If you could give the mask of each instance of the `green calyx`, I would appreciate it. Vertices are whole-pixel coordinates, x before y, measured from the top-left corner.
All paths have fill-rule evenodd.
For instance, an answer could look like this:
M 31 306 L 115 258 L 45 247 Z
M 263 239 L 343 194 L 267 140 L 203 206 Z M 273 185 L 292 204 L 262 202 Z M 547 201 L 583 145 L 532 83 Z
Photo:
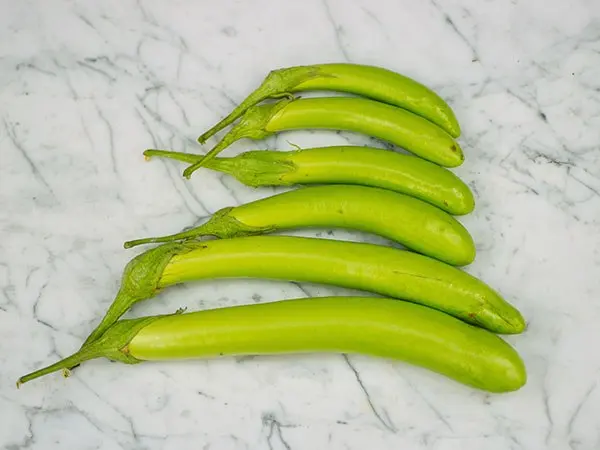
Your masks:
M 274 115 L 290 103 L 293 99 L 286 98 L 275 103 L 254 106 L 248 109 L 241 118 L 239 122 L 226 134 L 218 144 L 214 147 L 200 160 L 185 169 L 183 173 L 184 177 L 189 179 L 194 171 L 203 166 L 212 159 L 219 153 L 233 143 L 242 138 L 259 139 L 263 139 L 274 133 L 267 130 L 267 126 Z
M 53 364 L 20 377 L 17 383 L 17 387 L 25 383 L 45 375 L 61 370 L 66 377 L 70 375 L 69 369 L 80 364 L 85 361 L 101 357 L 105 357 L 112 360 L 130 364 L 142 362 L 128 353 L 128 345 L 141 329 L 163 316 L 153 316 L 143 318 L 119 321 L 108 328 L 104 334 L 94 341 L 83 345 L 79 351 Z
M 206 167 L 226 173 L 234 177 L 242 183 L 248 186 L 254 187 L 267 186 L 281 186 L 294 184 L 295 183 L 285 181 L 285 176 L 297 171 L 297 166 L 293 161 L 293 155 L 297 153 L 296 151 L 283 152 L 266 150 L 259 151 L 251 151 L 243 153 L 233 158 L 220 158 L 209 161 Z
M 83 344 L 82 348 L 98 339 L 135 303 L 152 297 L 157 294 L 159 290 L 158 285 L 164 268 L 175 254 L 188 251 L 186 246 L 175 242 L 151 249 L 135 257 L 126 265 L 122 277 L 121 286 L 113 302 L 100 323 Z
M 246 152 L 231 158 L 213 158 L 205 163 L 205 167 L 231 175 L 247 186 L 255 187 L 264 186 L 280 186 L 293 184 L 293 182 L 286 182 L 284 176 L 296 171 L 297 167 L 292 158 L 296 151 L 284 152 L 264 150 Z M 201 161 L 204 157 L 200 155 L 172 151 L 149 149 L 143 153 L 147 158 L 157 156 L 190 163 Z
M 267 233 L 273 231 L 275 227 L 256 227 L 250 226 L 238 220 L 235 216 L 235 208 L 231 207 L 227 207 L 218 211 L 205 223 L 199 226 L 186 231 L 166 236 L 146 238 L 125 242 L 123 247 L 130 248 L 139 245 L 153 243 L 161 243 L 179 241 L 185 241 L 205 236 L 215 236 L 222 239 L 242 236 L 246 236 Z
M 271 71 L 263 81 L 260 86 L 245 99 L 227 116 L 198 138 L 198 142 L 203 144 L 212 136 L 232 123 L 244 114 L 248 109 L 269 98 L 284 98 L 293 99 L 293 95 L 290 92 L 298 85 L 310 79 L 321 75 L 319 68 L 314 66 L 298 66 Z

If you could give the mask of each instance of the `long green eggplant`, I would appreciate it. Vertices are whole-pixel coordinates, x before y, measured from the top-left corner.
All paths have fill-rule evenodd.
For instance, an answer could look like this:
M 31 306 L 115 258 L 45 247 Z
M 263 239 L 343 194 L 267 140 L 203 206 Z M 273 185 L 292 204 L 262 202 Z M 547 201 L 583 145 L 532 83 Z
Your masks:
M 499 333 L 521 333 L 525 327 L 525 322 L 519 311 L 508 303 L 494 290 L 478 279 L 455 267 L 419 254 L 378 245 L 324 239 L 281 236 L 253 236 L 200 242 L 195 241 L 168 243 L 149 250 L 135 257 L 125 268 L 119 292 L 99 325 L 87 339 L 86 343 L 96 340 L 135 303 L 150 298 L 166 287 L 185 282 L 222 278 L 257 278 L 312 282 L 353 288 L 423 304 L 448 313 L 465 321 Z
M 418 252 L 451 264 L 460 266 L 472 263 L 475 256 L 475 246 L 472 238 L 463 225 L 447 213 L 423 201 L 384 189 L 350 185 L 327 185 L 302 188 L 275 195 L 239 206 L 223 208 L 215 213 L 208 221 L 197 227 L 177 234 L 155 238 L 147 238 L 126 242 L 125 249 L 139 244 L 156 243 L 193 239 L 203 236 L 215 236 L 225 238 L 262 234 L 282 230 L 305 227 L 335 227 L 360 230 L 385 237 Z
M 19 378 L 18 385 L 55 371 L 68 369 L 90 359 L 101 357 L 132 364 L 144 361 L 222 357 L 234 355 L 256 355 L 327 352 L 356 353 L 405 361 L 429 369 L 472 387 L 496 393 L 510 392 L 521 388 L 526 382 L 527 376 L 523 361 L 513 348 L 496 335 L 429 308 L 409 303 L 383 298 L 337 297 L 323 297 L 230 307 L 176 315 L 148 317 L 119 321 L 109 327 L 101 338 L 85 346 L 71 357 Z
M 182 174 L 189 179 L 193 172 L 204 165 L 231 144 L 242 138 L 263 139 L 273 134 L 287 130 L 308 129 L 322 129 L 351 131 L 368 135 L 391 143 L 427 160 L 445 167 L 456 167 L 463 163 L 464 155 L 460 146 L 447 132 L 425 119 L 411 112 L 382 103 L 362 98 L 330 97 L 325 98 L 311 98 L 295 100 L 284 99 L 274 103 L 257 105 L 247 110 L 238 123 L 223 137 L 221 141 L 206 154 L 202 160 L 186 168 Z
M 293 93 L 311 90 L 344 92 L 362 96 L 403 108 L 423 117 L 438 125 L 452 136 L 457 138 L 460 134 L 460 126 L 450 106 L 437 94 L 429 88 L 409 77 L 381 67 L 348 63 L 331 63 L 325 64 L 281 68 L 270 72 L 259 87 L 245 99 L 226 117 L 197 139 L 202 144 L 209 138 L 239 118 L 251 107 L 269 98 L 291 97 Z
M 351 184 L 383 188 L 415 197 L 432 204 L 454 215 L 464 215 L 473 211 L 475 203 L 472 191 L 463 181 L 449 170 L 420 158 L 378 148 L 357 146 L 331 146 L 282 152 L 269 150 L 250 151 L 231 158 L 215 158 L 208 161 L 205 167 L 229 174 L 245 184 L 253 187 L 322 184 Z M 203 159 L 202 155 L 161 150 L 145 150 L 144 155 L 148 158 L 155 156 L 170 158 L 189 163 L 195 163 Z

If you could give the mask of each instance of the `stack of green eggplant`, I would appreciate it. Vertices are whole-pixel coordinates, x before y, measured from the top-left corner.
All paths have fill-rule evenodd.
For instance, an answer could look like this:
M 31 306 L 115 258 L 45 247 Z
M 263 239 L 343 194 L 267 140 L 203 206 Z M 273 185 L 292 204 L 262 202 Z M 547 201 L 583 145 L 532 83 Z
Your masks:
M 212 150 L 204 156 L 163 150 L 147 150 L 144 155 L 168 157 L 192 164 L 183 173 L 188 179 L 200 166 L 227 173 L 250 187 L 302 185 L 296 189 L 239 206 L 222 208 L 201 226 L 168 236 L 125 242 L 126 249 L 140 244 L 161 243 L 132 258 L 124 270 L 121 287 L 102 321 L 73 356 L 20 378 L 19 384 L 57 370 L 67 371 L 88 359 L 99 357 L 130 363 L 150 360 L 309 352 L 358 353 L 405 361 L 432 370 L 465 384 L 491 392 L 507 392 L 519 389 L 526 383 L 526 371 L 521 357 L 497 334 L 518 334 L 526 328 L 522 315 L 487 284 L 456 266 L 468 265 L 475 259 L 475 245 L 467 229 L 453 216 L 471 213 L 475 202 L 470 188 L 448 169 L 464 162 L 463 152 L 456 140 L 461 131 L 451 107 L 431 89 L 403 75 L 378 67 L 349 64 L 328 64 L 275 69 L 235 110 L 198 139 L 202 143 L 226 127 L 234 124 Z M 119 319 L 135 303 L 152 297 L 169 286 L 190 280 L 248 277 L 318 283 L 362 290 L 372 296 L 306 298 L 125 320 Z M 216 155 L 241 138 L 262 139 L 274 133 L 295 129 L 325 129 L 358 132 L 390 143 L 412 154 L 361 146 L 338 146 L 280 151 L 250 151 L 228 159 Z M 375 234 L 401 244 L 406 250 L 386 246 L 326 239 L 267 235 L 272 232 L 308 227 L 347 228 Z M 296 93 L 309 90 L 348 93 L 353 96 L 298 98 Z M 220 239 L 199 239 L 209 235 Z

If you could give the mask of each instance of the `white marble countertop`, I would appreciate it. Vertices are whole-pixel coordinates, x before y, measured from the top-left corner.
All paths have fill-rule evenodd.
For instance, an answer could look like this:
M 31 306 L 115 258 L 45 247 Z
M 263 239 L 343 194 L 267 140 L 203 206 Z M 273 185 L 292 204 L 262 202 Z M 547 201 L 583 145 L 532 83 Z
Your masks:
M 411 449 L 459 450 L 554 449 L 592 450 L 600 448 L 600 192 L 600 5 L 591 1 L 341 1 L 121 1 L 95 2 L 0 1 L 0 394 L 0 448 L 11 449 Z M 158 160 L 145 163 L 140 153 L 149 146 L 200 152 L 194 138 L 243 99 L 271 68 L 336 60 L 379 65 L 405 73 L 436 89 L 454 108 L 464 129 L 460 140 L 468 159 L 456 172 L 472 186 L 477 198 L 476 212 L 461 219 L 477 240 L 478 258 L 467 270 L 491 284 L 522 310 L 530 325 L 525 334 L 506 338 L 522 354 L 530 377 L 524 389 L 508 395 L 487 395 L 410 365 L 355 356 L 328 355 L 125 365 L 98 360 L 83 365 L 68 380 L 53 374 L 15 390 L 16 377 L 75 351 L 100 318 L 116 292 L 124 264 L 140 250 L 122 250 L 124 239 L 177 231 L 220 208 L 271 194 L 273 189 L 253 190 L 228 177 L 203 169 L 187 182 L 181 177 L 182 165 Z M 133 309 L 132 316 L 169 312 L 182 305 L 193 309 L 339 292 L 327 287 L 254 280 L 198 283 L 175 288 Z M 255 148 L 291 148 L 287 140 L 302 146 L 368 142 L 364 136 L 326 132 L 294 132 L 257 143 L 242 140 L 223 155 Z M 376 241 L 373 237 L 336 230 L 325 235 L 329 238 Z

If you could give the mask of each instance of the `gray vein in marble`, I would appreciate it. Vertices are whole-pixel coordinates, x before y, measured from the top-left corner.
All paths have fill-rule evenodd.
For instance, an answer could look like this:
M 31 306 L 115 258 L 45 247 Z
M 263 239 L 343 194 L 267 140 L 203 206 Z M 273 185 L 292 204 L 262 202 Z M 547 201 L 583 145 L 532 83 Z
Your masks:
M 68 89 L 71 94 L 73 100 L 76 101 L 80 99 L 80 98 L 71 81 L 68 71 L 68 67 L 62 65 L 56 57 L 52 57 L 51 59 L 55 66 L 60 69 L 58 73 L 61 75 L 58 75 L 64 82 Z
M 167 130 L 174 136 L 176 136 L 186 143 L 190 144 L 195 144 L 195 140 L 183 134 L 179 128 L 175 125 L 167 121 L 160 113 L 149 106 L 146 102 L 148 96 L 152 89 L 147 89 L 143 96 L 138 96 L 138 99 L 142 107 L 156 122 L 162 126 Z
M 441 412 L 435 405 L 435 404 L 428 399 L 421 391 L 421 390 L 410 381 L 405 378 L 405 380 L 411 388 L 424 403 L 434 414 L 446 427 L 449 431 L 453 432 L 454 431 L 452 426 Z
M 179 168 L 175 174 L 169 167 L 173 167 L 173 164 L 163 159 L 159 159 L 159 160 L 165 169 L 172 187 L 181 199 L 182 203 L 185 207 L 192 215 L 197 216 L 198 214 L 197 208 L 193 205 L 189 204 L 188 198 L 193 199 L 195 203 L 199 206 L 204 214 L 208 214 L 209 210 L 196 193 L 190 188 L 190 184 L 183 180 Z M 136 113 L 142 123 L 144 128 L 151 137 L 152 139 L 154 148 L 160 148 L 160 143 L 156 138 L 148 122 L 137 108 Z M 156 115 L 151 114 L 154 119 Z M 150 111 L 146 108 L 145 108 L 146 112 Z
M 362 6 L 361 9 L 369 19 L 373 21 L 377 26 L 379 31 L 383 34 L 387 41 L 390 41 L 390 37 L 383 24 L 379 19 L 376 14 L 375 14 L 370 10 Z
M 351 62 L 346 46 L 343 41 L 344 30 L 343 26 L 338 24 L 333 15 L 331 9 L 331 7 L 328 0 L 321 0 L 328 21 L 331 25 L 334 35 L 335 40 L 337 44 L 338 49 L 342 56 L 345 62 Z
M 138 108 L 135 108 L 135 112 L 137 116 L 140 120 L 144 129 L 150 137 L 152 141 L 152 144 L 153 148 L 159 148 L 160 144 L 156 136 L 152 130 L 149 123 Z
M 81 12 L 77 11 L 75 11 L 74 14 L 86 25 L 93 30 L 99 34 L 97 29 L 89 19 L 84 16 Z
M 430 0 L 431 4 L 435 7 L 442 16 L 445 22 L 450 28 L 454 34 L 458 36 L 461 41 L 469 48 L 472 54 L 471 62 L 480 62 L 481 60 L 479 55 L 474 45 L 470 41 L 459 29 L 448 13 L 445 12 L 438 3 L 438 2 L 434 0 Z
M 58 75 L 54 72 L 52 72 L 48 70 L 41 68 L 30 62 L 26 63 L 20 63 L 16 65 L 15 70 L 19 71 L 24 68 L 27 69 L 35 71 L 45 75 L 56 77 Z
M 221 186 L 223 186 L 227 192 L 233 199 L 237 206 L 242 203 L 237 193 L 235 188 L 230 185 L 236 182 L 234 181 L 231 176 L 225 174 L 221 174 L 216 177 Z M 234 205 L 229 205 L 232 206 Z
M 58 201 L 58 200 L 52 188 L 41 172 L 37 165 L 29 155 L 28 152 L 18 138 L 15 131 L 15 126 L 9 124 L 4 117 L 3 119 L 4 128 L 9 139 L 12 143 L 14 148 L 16 149 L 26 162 L 35 178 L 37 180 L 41 183 L 52 196 L 53 200 Z
M 282 445 L 286 450 L 291 450 L 291 446 L 289 444 L 285 439 L 282 432 L 282 424 L 271 414 L 264 414 L 262 418 L 262 422 L 264 427 L 268 428 L 268 433 L 266 437 L 269 450 L 275 450 Z M 276 447 L 275 444 L 279 443 L 280 445 Z
M 592 187 L 591 185 L 572 174 L 573 168 L 572 166 L 568 166 L 566 169 L 566 173 L 572 178 L 588 189 L 594 194 L 597 196 L 600 196 L 600 191 L 596 188 Z M 592 177 L 590 173 L 583 169 L 586 173 Z
M 199 196 L 195 194 L 188 183 L 181 179 L 181 175 L 180 170 L 173 174 L 171 170 L 167 169 L 167 171 L 169 174 L 169 178 L 173 187 L 180 197 L 183 203 L 189 211 L 191 213 L 196 216 L 198 216 L 198 213 L 192 204 L 190 206 L 187 200 L 188 196 L 195 201 L 205 215 L 210 214 L 209 210 L 201 200 Z M 184 195 L 184 190 L 187 195 L 189 196 Z M 183 189 L 178 186 L 182 185 Z
M 301 283 L 291 281 L 290 284 L 294 286 L 300 290 L 305 297 L 310 298 L 308 297 L 313 297 L 314 295 L 310 293 L 310 291 L 304 287 Z
M 541 387 L 542 391 L 542 397 L 543 401 L 544 413 L 548 422 L 548 425 L 545 438 L 545 443 L 548 444 L 554 429 L 554 421 L 550 404 L 550 396 L 548 391 L 545 380 Z
M 6 301 L 2 304 L 2 310 L 6 312 L 9 308 L 4 307 L 10 305 L 10 306 L 15 307 L 14 303 L 15 289 L 14 284 L 12 284 L 10 274 L 10 269 L 8 264 L 4 263 L 0 263 L 0 267 L 4 268 L 7 274 L 6 278 L 6 282 L 0 285 L 0 290 L 2 294 Z
M 92 57 L 84 57 L 82 61 L 77 61 L 77 63 L 93 68 L 97 71 L 107 74 L 108 79 L 118 81 L 119 77 L 110 74 L 109 70 L 130 76 L 134 75 L 123 67 L 116 64 L 108 57 L 104 55 L 99 55 Z M 127 55 L 117 55 L 113 58 L 116 62 L 121 58 L 131 62 L 131 58 Z M 106 66 L 106 70 L 99 67 L 103 67 Z
M 542 110 L 535 100 L 529 101 L 509 88 L 506 88 L 506 92 L 516 99 L 527 108 L 532 110 L 536 114 L 540 121 L 546 125 L 547 129 L 554 137 L 559 144 L 562 151 L 570 155 L 575 155 L 576 152 L 568 148 L 549 121 L 546 115 Z
M 360 374 L 358 370 L 350 360 L 349 355 L 343 355 L 343 359 L 352 372 L 361 390 L 364 394 L 368 403 L 369 407 L 374 415 L 378 421 L 384 428 L 393 433 L 398 432 L 393 422 L 391 421 L 387 412 L 383 407 L 382 410 L 382 414 L 380 414 L 371 398 L 371 397 L 362 380 Z
M 179 101 L 177 100 L 172 91 L 172 90 L 168 89 L 167 92 L 169 96 L 173 102 L 178 108 L 182 116 L 184 123 L 189 126 L 190 122 L 186 112 Z
M 98 116 L 105 127 L 108 135 L 108 142 L 109 152 L 111 163 L 111 168 L 117 177 L 119 173 L 117 166 L 114 138 L 113 130 L 112 126 L 109 121 L 100 108 L 96 102 L 95 106 Z
M 56 332 L 59 331 L 56 327 L 39 317 L 38 308 L 41 299 L 45 290 L 48 285 L 49 281 L 46 281 L 41 287 L 35 300 L 33 306 L 32 310 L 32 314 L 35 320 L 51 329 Z
M 222 97 L 227 100 L 229 104 L 226 108 L 231 109 L 238 105 L 239 102 L 235 100 L 229 95 L 227 91 L 227 87 L 223 86 L 217 87 L 213 86 L 209 88 L 218 94 Z M 210 110 L 215 106 L 210 104 L 209 104 L 204 101 L 203 95 L 200 99 L 206 107 Z M 243 99 L 239 100 L 242 101 Z
M 580 413 L 582 408 L 586 403 L 589 399 L 590 395 L 593 393 L 596 388 L 598 383 L 598 379 L 596 379 L 589 387 L 586 391 L 581 399 L 577 404 L 571 416 L 568 421 L 567 426 L 567 432 L 570 436 L 573 430 L 573 426 L 577 419 Z
M 105 71 L 90 64 L 85 61 L 77 61 L 76 64 L 77 64 L 81 67 L 87 70 L 89 70 L 100 75 L 106 79 L 106 81 L 112 84 L 116 81 L 116 78 Z
M 217 398 L 213 396 L 204 392 L 199 390 L 198 392 L 197 390 L 197 394 L 201 396 L 211 400 L 215 400 Z
M 548 123 L 548 119 L 545 113 L 544 113 L 535 99 L 527 100 L 525 97 L 518 94 L 511 88 L 506 88 L 506 92 L 520 102 L 527 108 L 532 110 L 543 123 Z M 552 127 L 549 125 L 550 131 L 554 131 Z M 567 151 L 569 149 L 562 148 Z
M 138 439 L 138 434 L 135 428 L 134 421 L 131 417 L 128 416 L 122 411 L 113 404 L 105 399 L 101 396 L 88 384 L 81 379 L 81 377 L 76 377 L 78 383 L 82 386 L 99 402 L 105 405 L 119 417 L 127 424 L 128 430 L 132 438 L 137 441 Z

